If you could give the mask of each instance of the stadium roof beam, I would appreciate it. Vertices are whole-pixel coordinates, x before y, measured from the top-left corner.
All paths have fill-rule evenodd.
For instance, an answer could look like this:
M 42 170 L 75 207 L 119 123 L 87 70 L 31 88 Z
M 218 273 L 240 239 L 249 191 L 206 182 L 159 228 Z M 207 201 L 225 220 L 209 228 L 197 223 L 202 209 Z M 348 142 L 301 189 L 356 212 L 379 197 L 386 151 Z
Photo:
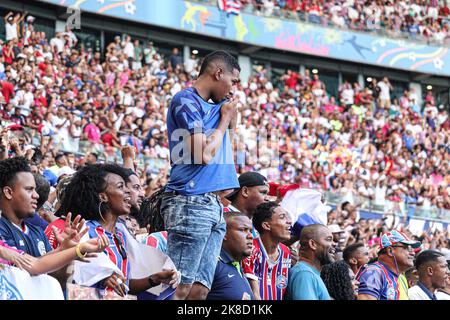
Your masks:
M 264 48 L 258 46 L 243 46 L 244 48 L 239 50 L 241 54 L 249 55 L 255 53 L 259 51 Z
M 413 80 L 411 81 L 418 82 L 424 81 L 431 78 L 431 75 L 427 74 L 420 74 L 415 76 L 411 79 Z

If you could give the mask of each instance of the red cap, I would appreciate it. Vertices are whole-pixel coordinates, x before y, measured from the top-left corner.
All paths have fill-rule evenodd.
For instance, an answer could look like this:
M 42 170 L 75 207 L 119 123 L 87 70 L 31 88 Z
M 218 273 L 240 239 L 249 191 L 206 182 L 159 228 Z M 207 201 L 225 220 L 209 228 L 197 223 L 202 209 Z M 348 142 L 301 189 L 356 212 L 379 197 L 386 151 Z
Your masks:
M 273 182 L 269 182 L 269 191 L 268 195 L 271 196 L 277 196 L 277 191 L 280 186 L 280 184 Z

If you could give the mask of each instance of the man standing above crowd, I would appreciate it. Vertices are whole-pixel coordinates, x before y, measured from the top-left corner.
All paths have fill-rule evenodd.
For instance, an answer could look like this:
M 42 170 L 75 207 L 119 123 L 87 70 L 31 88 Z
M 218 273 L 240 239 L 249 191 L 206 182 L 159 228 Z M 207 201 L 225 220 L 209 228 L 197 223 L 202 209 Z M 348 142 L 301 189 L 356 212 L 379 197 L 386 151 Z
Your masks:
M 245 213 L 237 212 L 226 212 L 224 215 L 227 225 L 227 230 L 222 245 L 222 249 L 216 269 L 214 279 L 211 290 L 206 298 L 209 300 L 253 300 L 254 296 L 249 283 L 243 273 L 240 262 L 251 255 L 253 244 L 253 238 L 251 233 L 252 227 L 252 222 Z
M 322 267 L 326 264 L 334 262 L 334 252 L 336 244 L 333 240 L 333 235 L 327 226 L 319 224 L 313 224 L 304 227 L 301 231 L 300 238 L 300 260 L 290 271 L 287 293 L 287 299 L 292 300 L 329 300 L 331 299 L 327 289 L 320 275 Z
M 174 299 L 205 299 L 211 287 L 220 250 L 226 227 L 218 192 L 239 188 L 228 129 L 236 129 L 237 99 L 233 98 L 234 88 L 239 82 L 240 67 L 234 57 L 223 51 L 214 51 L 204 58 L 197 80 L 192 87 L 181 91 L 173 97 L 167 116 L 167 123 L 171 165 L 170 178 L 161 201 L 161 211 L 168 234 L 168 254 L 181 274 L 181 282 L 174 295 Z
M 409 289 L 408 292 L 410 300 L 438 300 L 435 294 L 438 289 L 442 289 L 446 287 L 446 281 L 450 274 L 447 262 L 444 255 L 437 251 L 431 250 L 427 250 L 420 253 L 416 258 L 415 265 L 419 278 L 417 284 Z
M 404 234 L 396 230 L 383 234 L 380 241 L 380 249 L 378 255 L 378 261 L 368 265 L 360 273 L 357 280 L 360 282 L 358 292 L 358 300 L 401 300 L 401 290 L 400 286 L 404 284 L 399 280 L 399 276 L 408 269 L 414 265 L 414 253 L 413 249 L 420 247 L 420 242 L 411 240 Z
M 245 274 L 249 281 L 253 281 L 252 289 L 256 299 L 261 300 L 281 300 L 283 299 L 288 281 L 288 271 L 291 265 L 290 249 L 280 242 L 290 240 L 291 221 L 288 212 L 275 202 L 265 202 L 257 206 L 253 218 L 253 224 L 260 236 L 252 241 L 254 246 L 251 256 L 243 261 L 243 267 Z

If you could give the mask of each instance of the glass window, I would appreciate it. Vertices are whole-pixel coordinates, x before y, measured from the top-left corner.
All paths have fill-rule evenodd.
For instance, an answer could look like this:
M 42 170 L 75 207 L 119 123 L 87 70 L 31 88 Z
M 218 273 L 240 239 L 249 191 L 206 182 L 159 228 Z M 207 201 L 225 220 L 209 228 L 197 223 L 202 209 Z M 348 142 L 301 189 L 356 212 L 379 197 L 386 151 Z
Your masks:
M 89 29 L 91 28 L 82 27 L 81 30 L 73 30 L 78 40 L 78 45 L 76 46 L 80 47 L 82 44 L 86 50 L 90 48 L 95 52 L 97 51 L 101 51 L 101 31 L 99 30 Z
M 393 90 L 391 90 L 391 99 L 400 99 L 400 98 L 403 94 L 405 90 L 409 90 L 409 84 L 406 82 L 393 80 L 391 79 L 389 80 L 393 87 Z

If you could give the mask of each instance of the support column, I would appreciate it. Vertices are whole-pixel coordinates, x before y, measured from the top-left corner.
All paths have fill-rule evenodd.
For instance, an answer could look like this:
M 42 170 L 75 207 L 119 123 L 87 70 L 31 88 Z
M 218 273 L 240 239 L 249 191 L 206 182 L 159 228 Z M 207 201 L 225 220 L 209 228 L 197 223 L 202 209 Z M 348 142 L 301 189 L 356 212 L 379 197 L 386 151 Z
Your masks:
M 66 21 L 60 20 L 56 20 L 55 23 L 55 33 L 58 32 L 63 32 L 65 31 Z
M 300 75 L 302 76 L 306 75 L 305 74 L 306 67 L 304 65 L 300 65 L 299 70 Z
M 421 108 L 423 102 L 422 97 L 422 87 L 420 83 L 411 82 L 409 86 L 410 89 L 412 89 L 414 88 L 418 98 L 418 104 Z
M 358 75 L 358 83 L 362 89 L 363 88 L 365 87 L 365 81 L 364 77 L 360 72 Z
M 190 58 L 191 54 L 191 50 L 190 46 L 184 45 L 183 50 L 183 62 L 187 61 Z
M 241 55 L 239 55 L 238 58 L 238 63 L 241 69 L 240 75 L 241 81 L 242 83 L 246 83 L 251 75 L 252 71 L 252 66 L 251 61 L 249 56 Z

